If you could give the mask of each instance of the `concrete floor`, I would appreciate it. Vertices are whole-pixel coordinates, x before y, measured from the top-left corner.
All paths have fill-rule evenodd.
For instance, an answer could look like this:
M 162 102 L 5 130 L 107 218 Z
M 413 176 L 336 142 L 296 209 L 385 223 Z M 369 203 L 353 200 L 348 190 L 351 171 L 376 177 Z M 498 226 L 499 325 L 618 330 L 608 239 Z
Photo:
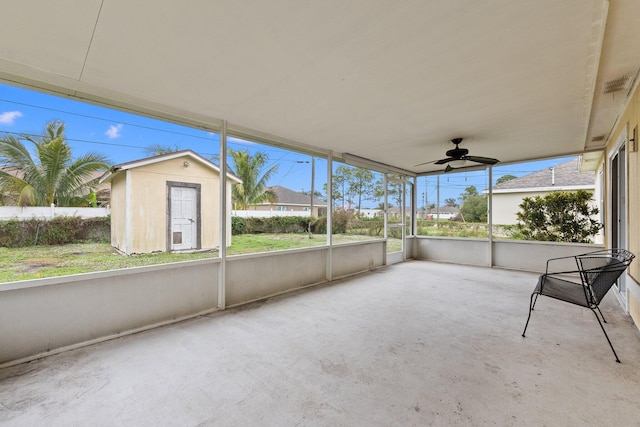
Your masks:
M 616 363 L 591 311 L 545 298 L 539 300 L 525 339 L 520 336 L 526 319 L 529 295 L 536 282 L 536 274 L 420 261 L 413 261 L 326 285 L 58 355 L 0 371 L 0 424 L 11 426 L 111 426 L 115 425 L 148 426 L 423 426 L 482 425 L 515 426 L 640 425 L 640 336 L 611 293 L 601 307 L 609 322 L 607 329 L 623 363 Z

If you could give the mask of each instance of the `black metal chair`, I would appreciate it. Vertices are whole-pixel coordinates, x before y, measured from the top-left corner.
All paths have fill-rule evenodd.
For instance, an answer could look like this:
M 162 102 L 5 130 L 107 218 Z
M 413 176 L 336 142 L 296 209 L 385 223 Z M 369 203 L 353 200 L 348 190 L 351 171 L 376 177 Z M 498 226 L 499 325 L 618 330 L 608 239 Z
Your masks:
M 594 313 L 618 363 L 620 362 L 618 357 L 600 319 L 606 323 L 598 304 L 636 256 L 632 253 L 623 249 L 609 249 L 591 252 L 574 256 L 549 259 L 546 266 L 546 272 L 541 275 L 530 299 L 529 313 L 522 336 L 524 337 L 533 310 L 539 294 L 588 308 Z M 577 270 L 563 271 L 551 271 L 549 268 L 572 258 L 576 260 Z

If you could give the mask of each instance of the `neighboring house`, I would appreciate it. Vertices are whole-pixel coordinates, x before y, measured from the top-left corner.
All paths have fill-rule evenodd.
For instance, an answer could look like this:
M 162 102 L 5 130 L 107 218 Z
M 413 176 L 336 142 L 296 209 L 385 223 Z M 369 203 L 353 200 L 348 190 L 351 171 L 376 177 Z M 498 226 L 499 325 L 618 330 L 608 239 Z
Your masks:
M 99 182 L 111 182 L 111 245 L 125 254 L 171 251 L 216 249 L 219 245 L 220 197 L 219 167 L 191 150 L 184 150 L 116 165 L 103 175 Z M 231 185 L 242 181 L 227 172 L 227 246 L 231 245 Z
M 94 190 L 96 197 L 96 205 L 99 207 L 110 207 L 111 187 L 110 182 L 100 182 Z M 102 172 L 93 172 L 90 178 L 91 180 L 96 179 L 100 179 L 105 174 Z
M 447 206 L 441 206 L 441 207 L 428 210 L 427 219 L 451 219 L 456 217 L 460 212 L 459 207 Z
M 279 214 L 276 212 L 294 212 L 298 215 L 305 216 L 310 215 L 314 217 L 326 216 L 327 202 L 313 198 L 313 209 L 311 205 L 311 196 L 303 193 L 297 192 L 281 186 L 272 186 L 267 189 L 274 193 L 275 198 L 275 202 L 265 202 L 258 204 L 249 206 L 247 211 L 255 211 L 272 212 L 274 217 Z
M 361 208 L 358 212 L 362 217 L 369 218 L 383 217 L 385 212 L 381 209 Z
M 579 157 L 575 159 L 514 179 L 501 183 L 493 187 L 493 196 L 492 200 L 493 212 L 492 220 L 494 224 L 509 225 L 518 223 L 516 213 L 520 210 L 519 206 L 525 197 L 544 196 L 555 191 L 575 191 L 580 189 L 595 192 L 596 180 L 594 171 L 581 172 L 579 168 Z

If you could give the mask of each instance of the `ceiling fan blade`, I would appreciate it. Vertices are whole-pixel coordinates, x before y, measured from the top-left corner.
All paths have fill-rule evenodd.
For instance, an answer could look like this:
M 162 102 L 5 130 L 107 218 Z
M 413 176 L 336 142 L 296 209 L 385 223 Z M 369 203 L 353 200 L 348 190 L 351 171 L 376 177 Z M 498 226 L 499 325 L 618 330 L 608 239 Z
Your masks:
M 428 164 L 432 164 L 435 162 L 433 161 L 427 161 L 429 162 L 425 162 L 415 165 L 413 166 L 416 167 Z
M 440 165 L 448 163 L 452 161 L 459 160 L 459 159 L 451 157 L 447 157 L 449 158 L 442 159 L 434 162 L 434 164 Z
M 478 163 L 491 165 L 495 164 L 499 162 L 499 160 L 492 158 L 477 156 L 465 156 L 464 159 L 470 161 Z

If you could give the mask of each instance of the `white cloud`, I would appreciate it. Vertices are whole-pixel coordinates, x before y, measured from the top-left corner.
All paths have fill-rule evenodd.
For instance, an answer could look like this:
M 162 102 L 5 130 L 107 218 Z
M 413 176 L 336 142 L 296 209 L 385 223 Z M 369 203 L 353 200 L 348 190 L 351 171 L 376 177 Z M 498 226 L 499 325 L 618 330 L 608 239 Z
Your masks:
M 122 124 L 118 124 L 116 125 L 111 125 L 107 131 L 105 133 L 110 139 L 114 139 L 120 137 L 121 133 L 120 132 L 123 126 Z
M 0 113 L 0 124 L 12 125 L 16 119 L 23 116 L 23 114 L 19 111 L 10 111 L 6 112 Z

